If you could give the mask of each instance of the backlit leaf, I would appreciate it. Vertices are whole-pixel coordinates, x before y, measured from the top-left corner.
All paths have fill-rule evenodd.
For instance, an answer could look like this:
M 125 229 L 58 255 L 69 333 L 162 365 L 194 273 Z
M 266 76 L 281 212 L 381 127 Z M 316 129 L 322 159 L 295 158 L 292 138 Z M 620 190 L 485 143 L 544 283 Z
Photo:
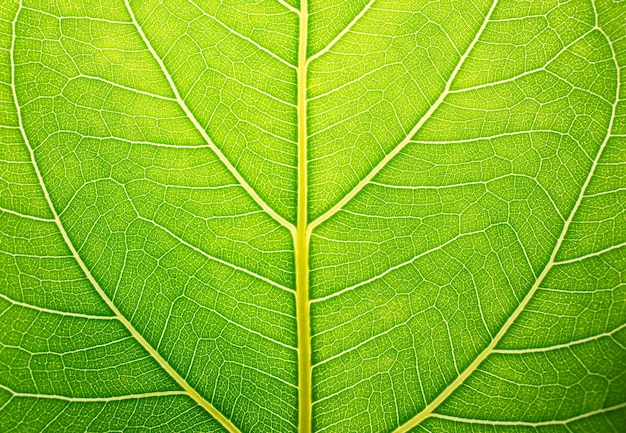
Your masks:
M 159 0 L 4 0 L 0 5 L 0 432 L 244 432 L 597 433 L 626 431 L 626 86 L 626 2 L 615 0 Z

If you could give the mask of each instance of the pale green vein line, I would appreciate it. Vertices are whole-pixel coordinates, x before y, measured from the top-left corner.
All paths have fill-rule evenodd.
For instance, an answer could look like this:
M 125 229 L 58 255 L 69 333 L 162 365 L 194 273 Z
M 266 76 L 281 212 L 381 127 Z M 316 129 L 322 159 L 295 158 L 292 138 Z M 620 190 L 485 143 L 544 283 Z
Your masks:
M 185 391 L 174 391 L 156 392 L 107 397 L 72 397 L 60 395 L 48 394 L 40 394 L 16 392 L 5 386 L 0 384 L 0 388 L 10 393 L 13 397 L 20 398 L 31 398 L 40 399 L 61 400 L 71 402 L 94 403 L 100 402 L 105 403 L 119 401 L 161 397 L 176 396 L 189 396 Z
M 5 407 L 9 405 L 14 398 L 13 394 L 12 396 L 11 394 L 10 397 L 3 403 L 5 404 L 0 405 L 0 413 L 2 413 Z
M 575 294 L 592 295 L 596 293 L 605 293 L 612 292 L 616 289 L 623 287 L 626 287 L 626 283 L 621 283 L 611 288 L 598 288 L 591 290 L 581 290 L 565 289 L 549 287 L 540 287 L 539 291 L 540 290 L 546 292 L 550 292 L 570 294 Z
M 290 345 L 277 340 L 269 336 L 265 335 L 260 332 L 247 327 L 236 322 L 230 319 L 215 309 L 210 308 L 202 304 L 195 300 L 186 298 L 191 302 L 197 305 L 199 308 L 204 309 L 215 315 L 219 317 L 229 324 L 238 328 L 244 331 L 263 339 L 272 344 L 275 344 L 284 348 L 291 351 L 297 351 L 297 348 Z M 276 377 L 276 379 L 284 382 L 284 380 Z M 290 386 L 295 387 L 293 384 L 289 384 Z M 264 374 L 269 374 L 265 372 Z
M 578 144 L 571 134 L 560 132 L 556 130 L 542 129 L 538 129 L 536 130 L 526 130 L 507 132 L 486 136 L 465 139 L 451 140 L 436 141 L 428 140 L 411 140 L 411 143 L 431 145 L 454 144 L 465 144 L 474 143 L 508 137 L 513 137 L 521 135 L 544 134 L 550 134 L 569 138 Z
M 41 307 L 34 305 L 18 301 L 13 299 L 9 297 L 4 294 L 0 293 L 0 298 L 14 305 L 31 310 L 51 314 L 68 317 L 77 318 L 96 320 L 117 320 L 117 316 L 102 316 L 79 313 L 62 311 Z
M 355 345 L 315 363 L 312 367 L 314 370 L 320 366 L 332 361 L 356 350 L 363 346 L 384 336 L 388 335 L 394 331 L 399 328 L 405 327 L 412 317 L 410 317 L 404 321 L 400 322 L 389 328 L 387 328 L 383 331 L 379 333 L 375 334 Z
M 619 66 L 615 50 L 610 39 L 600 28 L 610 47 L 617 72 L 617 82 L 615 98 L 612 107 L 610 119 L 605 136 L 597 152 L 591 167 L 574 205 L 568 217 L 556 242 L 550 257 L 545 267 L 518 307 L 507 320 L 489 344 L 464 371 L 429 404 L 419 413 L 397 429 L 394 433 L 407 433 L 433 414 L 434 410 L 440 405 L 458 388 L 471 376 L 495 349 L 497 345 L 527 306 L 555 263 L 557 255 L 573 220 L 585 196 L 586 191 L 592 179 L 604 150 L 611 136 L 619 99 L 620 85 Z
M 387 68 L 393 67 L 395 66 L 404 67 L 403 62 L 390 62 L 382 65 L 367 72 L 355 79 L 347 81 L 344 83 L 336 87 L 334 87 L 330 90 L 326 91 L 315 96 L 309 97 L 308 101 L 310 102 L 330 95 L 361 81 L 366 78 Z M 314 114 L 313 117 L 314 117 L 320 114 Z
M 521 421 L 496 421 L 486 420 L 470 419 L 438 414 L 433 414 L 432 417 L 450 421 L 471 424 L 498 426 L 521 426 L 536 427 L 556 425 L 564 425 L 595 416 L 613 412 L 621 409 L 626 408 L 626 403 L 600 409 L 563 420 L 556 420 L 535 422 Z
M 584 88 L 576 85 L 572 82 L 565 78 L 551 71 L 546 69 L 545 72 L 549 75 L 562 82 L 567 84 L 569 86 L 574 90 L 585 93 L 589 95 L 597 98 L 609 105 L 611 105 L 611 101 L 600 94 Z
M 371 378 L 366 376 L 344 388 L 342 388 L 314 401 L 312 404 L 315 406 L 338 396 L 345 392 L 353 389 L 357 389 L 362 384 L 370 382 Z M 318 432 L 322 431 L 333 425 L 329 425 L 324 428 L 319 430 Z M 318 385 L 324 385 L 322 382 Z
M 78 134 L 76 131 L 59 129 L 49 135 L 46 139 L 47 140 L 57 135 L 64 134 L 71 134 L 79 137 L 84 140 L 88 139 L 104 141 L 105 140 L 112 140 L 129 145 L 144 146 L 152 146 L 162 148 L 189 150 L 206 149 L 210 149 L 210 145 L 205 143 L 203 144 L 197 144 L 181 145 L 166 143 L 162 143 L 150 141 L 139 141 L 126 139 L 112 135 L 104 136 Z M 202 187 L 210 190 L 213 187 Z M 242 185 L 236 184 L 239 188 Z
M 183 100 L 173 79 L 162 60 L 158 55 L 139 24 L 131 7 L 128 0 L 125 0 L 125 4 L 133 24 L 137 30 L 146 46 L 159 65 L 161 70 L 169 84 L 181 108 L 209 146 L 231 173 L 248 193 L 255 202 L 273 218 L 291 232 L 295 234 L 295 226 L 280 215 L 264 201 L 214 143 Z
M 71 82 L 77 81 L 82 79 L 89 81 L 89 80 L 99 82 L 111 86 L 115 88 L 133 93 L 137 95 L 142 95 L 148 97 L 176 103 L 176 99 L 171 97 L 160 95 L 123 85 L 100 77 L 82 74 L 72 77 L 68 77 L 68 81 L 61 90 L 62 93 Z
M 515 22 L 524 21 L 532 18 L 536 18 L 545 19 L 551 14 L 558 9 L 561 5 L 560 3 L 556 3 L 552 8 L 548 10 L 543 13 L 531 14 L 515 17 L 504 18 L 496 19 L 492 19 L 492 23 L 502 23 Z
M 294 293 L 294 290 L 278 283 L 268 278 L 247 269 L 211 255 L 206 252 L 202 249 L 186 241 L 167 228 L 147 218 L 141 216 L 137 213 L 137 218 L 141 220 L 149 223 L 162 230 L 182 244 L 211 260 L 246 274 L 254 278 L 265 282 L 271 285 L 287 292 Z
M 553 208 L 562 220 L 565 219 L 562 214 L 553 198 L 543 185 L 539 182 L 537 178 L 521 173 L 508 173 L 503 175 L 494 177 L 483 181 L 470 181 L 463 183 L 436 185 L 394 185 L 373 181 L 369 184 L 384 188 L 404 190 L 441 190 L 459 188 L 473 186 L 483 186 L 489 191 L 489 185 L 500 180 L 509 179 L 525 179 L 530 181 L 536 185 L 541 190 L 551 203 Z
M 290 11 L 297 14 L 298 16 L 300 15 L 300 11 L 290 4 L 288 3 L 284 0 L 278 0 L 279 3 Z
M 18 345 L 12 345 L 1 343 L 2 347 L 7 347 L 20 350 L 31 355 L 39 355 L 43 354 L 48 355 L 57 355 L 61 357 L 65 357 L 68 355 L 79 353 L 85 353 L 96 349 L 110 347 L 123 342 L 134 338 L 130 335 L 119 339 L 110 341 L 100 344 L 85 347 L 81 347 L 73 350 L 57 351 L 48 350 L 44 351 L 27 350 L 26 348 Z M 116 365 L 112 366 L 103 367 L 102 370 L 106 370 L 111 368 L 115 368 L 124 365 L 128 365 L 142 361 L 150 357 L 150 355 L 146 355 L 145 357 L 132 359 Z
M 443 243 L 427 250 L 421 252 L 408 260 L 397 264 L 370 278 L 322 297 L 309 300 L 311 304 L 315 303 L 324 302 L 336 297 L 352 291 L 360 287 L 380 279 L 392 272 L 405 266 L 407 266 L 413 263 L 419 259 L 432 253 L 441 250 L 447 246 L 465 237 L 475 235 L 480 233 L 484 233 L 487 229 L 483 229 L 475 231 L 462 233 L 455 236 Z M 498 224 L 494 224 L 488 228 L 491 228 L 502 225 L 509 226 L 509 223 L 500 223 Z
M 286 380 L 274 375 L 269 372 L 249 365 L 234 363 L 234 364 L 246 369 L 250 370 L 272 379 L 280 382 L 294 389 L 298 389 L 298 386 L 291 383 Z M 293 423 L 282 417 L 280 418 L 284 420 L 293 425 Z
M 252 39 L 241 34 L 230 27 L 216 17 L 207 13 L 193 0 L 189 0 L 192 5 L 197 8 L 200 13 L 205 16 L 213 20 L 223 28 L 230 33 L 251 44 L 260 50 L 264 52 L 280 62 L 285 65 L 293 69 L 297 67 L 289 62 L 258 43 Z
M 624 242 L 598 251 L 574 258 L 557 261 L 555 261 L 554 265 L 560 265 L 569 264 L 582 261 L 589 258 L 597 257 L 604 254 L 614 250 L 620 249 L 626 246 L 626 242 Z
M 3 254 L 12 257 L 32 258 L 39 259 L 47 259 L 64 260 L 68 258 L 73 258 L 73 255 L 52 255 L 36 254 L 32 254 L 14 253 L 0 250 L 0 254 Z
M 330 43 L 316 53 L 310 56 L 307 60 L 309 64 L 326 53 L 332 49 L 334 45 L 338 43 L 367 12 L 376 0 L 370 0 L 369 2 L 353 19 Z
M 573 347 L 582 344 L 599 340 L 600 338 L 611 337 L 615 334 L 626 328 L 626 322 L 620 326 L 610 331 L 573 341 L 566 343 L 545 347 L 522 349 L 494 349 L 491 353 L 506 354 L 517 354 L 515 355 L 530 353 L 539 353 Z
M 45 198 L 52 213 L 58 229 L 75 260 L 96 291 L 111 310 L 136 340 L 197 404 L 203 408 L 221 424 L 228 431 L 232 433 L 240 433 L 239 429 L 191 386 L 148 342 L 119 310 L 97 282 L 73 245 L 58 215 L 55 207 L 50 197 L 35 157 L 34 152 L 24 128 L 15 82 L 15 64 L 16 24 L 22 8 L 21 0 L 12 25 L 12 43 L 10 52 L 11 70 L 11 85 L 13 100 L 16 109 L 18 122 L 21 134 L 28 151 L 35 172 Z
M 495 1 L 486 16 L 482 24 L 475 37 L 457 63 L 440 95 L 423 116 L 418 121 L 401 142 L 390 152 L 342 199 L 327 211 L 309 224 L 309 235 L 318 226 L 333 216 L 337 211 L 341 209 L 357 195 L 395 156 L 403 150 L 417 132 L 433 114 L 442 103 L 449 93 L 453 82 L 470 53 L 473 49 L 484 30 L 495 7 L 498 1 Z
M 22 9 L 38 13 L 55 19 L 60 21 L 63 20 L 83 20 L 97 22 L 101 22 L 110 24 L 123 25 L 129 26 L 131 24 L 127 22 L 87 16 L 71 15 L 57 15 L 50 12 L 26 6 L 22 6 Z
M 22 218 L 36 221 L 40 222 L 53 223 L 55 219 L 48 218 L 44 218 L 26 214 L 22 213 L 12 210 L 0 207 L 0 212 L 13 215 Z
M 592 198 L 601 197 L 606 195 L 610 195 L 619 193 L 624 192 L 626 191 L 626 187 L 619 187 L 617 188 L 605 191 L 595 193 L 586 195 L 588 198 Z
M 548 72 L 547 68 L 562 54 L 568 50 L 573 46 L 585 38 L 595 30 L 597 30 L 594 26 L 592 28 L 560 49 L 548 62 L 541 67 L 526 71 L 522 73 L 509 78 L 465 88 L 455 89 L 450 91 L 450 94 L 458 94 L 491 87 L 513 82 L 524 77 L 543 71 Z M 562 76 L 557 78 L 563 80 Z
M 255 92 L 265 96 L 279 103 L 292 107 L 297 108 L 297 105 L 291 102 L 287 101 L 275 96 L 270 93 L 246 83 L 233 76 L 228 75 L 216 69 L 211 71 L 216 73 L 228 80 L 233 81 L 244 88 L 249 89 Z M 284 123 L 285 121 L 282 119 L 276 119 L 276 120 Z M 286 140 L 283 136 L 278 138 L 282 140 Z M 256 127 L 258 128 L 258 124 Z

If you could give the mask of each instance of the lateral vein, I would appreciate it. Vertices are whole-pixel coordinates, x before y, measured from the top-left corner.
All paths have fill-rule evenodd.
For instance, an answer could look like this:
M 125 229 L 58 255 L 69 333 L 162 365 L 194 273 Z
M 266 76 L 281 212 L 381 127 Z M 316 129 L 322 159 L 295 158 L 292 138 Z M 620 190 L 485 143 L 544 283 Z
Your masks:
M 393 433 L 407 433 L 433 414 L 434 410 L 441 404 L 458 388 L 462 385 L 465 381 L 491 354 L 507 332 L 529 303 L 549 272 L 555 264 L 558 253 L 573 220 L 585 196 L 586 191 L 592 179 L 604 150 L 610 138 L 620 97 L 620 86 L 619 65 L 613 44 L 604 31 L 598 28 L 607 40 L 611 50 L 617 73 L 617 80 L 616 93 L 606 134 L 601 143 L 575 203 L 568 217 L 556 242 L 548 262 L 535 282 L 522 301 L 489 344 L 464 371 L 429 404 L 423 410 L 397 429 Z M 493 10 L 499 0 L 495 0 L 487 19 Z
M 108 402 L 147 398 L 188 395 L 186 391 L 176 391 L 154 392 L 138 394 L 134 394 L 106 397 L 71 397 L 62 395 L 48 394 L 40 394 L 16 392 L 5 386 L 0 384 L 0 388 L 11 394 L 13 397 L 22 398 L 33 398 L 44 399 L 61 400 L 71 402 L 81 402 L 85 403 L 96 402 Z
M 612 330 L 598 334 L 565 343 L 555 345 L 546 347 L 542 347 L 523 349 L 494 349 L 492 353 L 515 355 L 533 353 L 543 353 L 568 348 L 587 343 L 597 341 L 603 338 L 609 337 L 610 338 L 615 334 L 626 328 L 626 322 L 618 327 Z
M 115 316 L 103 316 L 80 313 L 57 310 L 47 308 L 15 300 L 8 296 L 4 294 L 0 293 L 0 298 L 13 305 L 27 309 L 44 313 L 67 317 L 84 319 L 109 321 L 119 319 Z
M 486 16 L 481 27 L 475 37 L 457 63 L 456 67 L 452 72 L 441 94 L 428 110 L 418 121 L 411 130 L 400 143 L 379 162 L 352 190 L 337 203 L 327 211 L 315 219 L 309 226 L 309 235 L 313 229 L 332 217 L 337 212 L 341 209 L 357 195 L 390 161 L 410 143 L 412 138 L 439 107 L 450 92 L 451 86 L 459 71 L 483 32 L 498 0 L 496 0 Z
M 626 402 L 618 405 L 603 408 L 566 419 L 562 420 L 556 420 L 536 422 L 520 421 L 497 421 L 462 418 L 439 414 L 433 414 L 432 417 L 446 420 L 470 424 L 497 426 L 520 426 L 537 427 L 555 425 L 565 425 L 580 420 L 626 408 Z
M 157 362 L 198 405 L 202 407 L 231 433 L 240 433 L 239 429 L 191 386 L 147 341 L 120 311 L 100 286 L 78 253 L 65 230 L 50 196 L 35 158 L 34 152 L 24 128 L 20 106 L 18 101 L 15 80 L 15 60 L 16 24 L 22 8 L 22 1 L 20 1 L 12 26 L 12 43 L 10 51 L 11 75 L 11 86 L 13 99 L 16 110 L 19 128 L 30 157 L 37 178 L 47 203 L 52 213 L 55 223 L 67 246 L 79 266 L 91 284 L 110 309 L 136 340 Z
M 307 59 L 307 63 L 311 63 L 316 59 L 320 57 L 327 52 L 347 34 L 354 25 L 361 19 L 374 3 L 377 0 L 370 0 L 369 2 L 354 18 L 330 43 Z
M 209 146 L 231 173 L 248 193 L 255 202 L 269 215 L 280 224 L 293 233 L 295 229 L 294 225 L 288 221 L 267 204 L 249 184 L 229 160 L 216 145 L 185 103 L 179 92 L 177 87 L 162 60 L 156 52 L 138 22 L 128 0 L 125 0 L 125 4 L 131 18 L 133 24 L 140 35 L 145 45 L 159 65 L 175 96 L 175 98 L 181 108 Z

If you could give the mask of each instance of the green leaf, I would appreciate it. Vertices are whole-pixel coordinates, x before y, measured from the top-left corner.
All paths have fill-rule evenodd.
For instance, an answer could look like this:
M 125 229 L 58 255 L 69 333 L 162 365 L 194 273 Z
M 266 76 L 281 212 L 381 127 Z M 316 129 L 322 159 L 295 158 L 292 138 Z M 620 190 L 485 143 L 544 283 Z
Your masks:
M 0 432 L 286 432 L 557 433 L 626 431 L 626 85 L 626 1 L 580 0 L 418 0 L 4 0 L 0 5 Z

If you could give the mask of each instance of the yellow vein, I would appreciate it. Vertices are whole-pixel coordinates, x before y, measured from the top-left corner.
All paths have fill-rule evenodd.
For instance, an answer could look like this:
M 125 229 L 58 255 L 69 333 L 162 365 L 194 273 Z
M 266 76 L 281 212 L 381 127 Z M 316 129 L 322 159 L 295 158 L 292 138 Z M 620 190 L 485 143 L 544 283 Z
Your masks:
M 53 219 L 49 218 L 40 217 L 19 212 L 13 210 L 0 207 L 0 213 L 4 213 L 19 217 L 20 218 L 32 220 L 40 222 L 50 223 L 53 222 Z
M 295 232 L 295 228 L 293 224 L 288 221 L 267 204 L 249 184 L 229 160 L 213 142 L 206 131 L 201 125 L 185 103 L 179 92 L 177 87 L 162 60 L 152 46 L 136 18 L 128 0 L 125 0 L 125 4 L 131 18 L 133 24 L 143 40 L 145 45 L 159 65 L 174 94 L 177 101 L 181 108 L 212 150 L 257 204 L 269 215 L 279 223 L 285 227 L 291 232 Z
M 248 275 L 255 279 L 259 280 L 285 291 L 292 293 L 295 291 L 294 290 L 279 283 L 271 279 L 252 271 L 220 258 L 212 255 L 200 248 L 187 241 L 166 227 L 159 224 L 155 221 L 144 217 L 140 215 L 132 202 L 131 205 L 134 209 L 137 217 L 137 219 L 147 222 L 160 229 L 182 244 L 209 259 L 216 262 Z
M 67 246 L 77 263 L 96 291 L 118 319 L 127 329 L 136 340 L 181 387 L 185 393 L 217 420 L 228 431 L 232 433 L 240 433 L 239 429 L 210 403 L 201 396 L 146 340 L 119 310 L 97 282 L 78 253 L 61 222 L 55 207 L 51 199 L 35 158 L 34 152 L 24 129 L 20 106 L 17 97 L 15 81 L 15 61 L 16 25 L 22 6 L 21 0 L 12 25 L 12 45 L 10 51 L 11 73 L 11 86 L 20 132 L 29 153 L 32 164 L 43 193 L 54 218 L 55 223 Z
M 298 192 L 297 215 L 297 229 L 294 236 L 296 271 L 296 312 L 298 351 L 298 432 L 303 433 L 310 433 L 312 429 L 312 380 L 311 347 L 310 312 L 309 297 L 309 258 L 308 213 L 307 142 L 308 138 L 307 123 L 307 63 L 308 27 L 308 0 L 301 0 L 297 77 L 298 97 Z
M 39 306 L 18 301 L 0 293 L 0 298 L 8 302 L 13 305 L 23 308 L 40 312 L 50 314 L 66 317 L 85 319 L 94 320 L 105 320 L 103 321 L 117 320 L 117 316 L 103 316 L 72 312 L 51 309 Z
M 463 238 L 486 232 L 487 228 L 484 228 L 479 230 L 460 233 L 440 244 L 419 253 L 407 260 L 399 263 L 388 268 L 382 272 L 362 281 L 334 292 L 322 297 L 309 300 L 311 304 L 327 301 L 343 294 L 354 290 L 362 286 L 369 284 L 382 278 L 394 271 L 414 263 L 421 258 L 435 252 L 443 249 L 447 246 Z M 508 226 L 509 224 L 501 221 L 500 223 L 491 225 L 489 228 L 500 226 Z
M 236 36 L 241 39 L 252 45 L 285 65 L 293 69 L 297 69 L 294 65 L 289 62 L 273 52 L 269 49 L 263 46 L 252 39 L 238 32 L 234 29 L 223 22 L 215 16 L 208 13 L 199 5 L 193 0 L 188 1 L 204 16 L 208 17 L 219 25 L 229 33 Z
M 618 327 L 610 331 L 575 340 L 569 342 L 546 347 L 542 347 L 522 349 L 494 349 L 492 353 L 495 353 L 507 355 L 515 355 L 531 353 L 541 353 L 559 350 L 561 349 L 574 347 L 580 345 L 591 342 L 598 341 L 604 338 L 611 338 L 615 334 L 626 328 L 626 322 Z
M 137 95 L 142 95 L 147 97 L 152 98 L 163 100 L 169 102 L 177 102 L 173 97 L 161 95 L 154 93 L 123 85 L 107 79 L 95 76 L 79 73 L 78 75 L 71 77 L 67 77 L 67 82 L 63 87 L 62 91 L 69 87 L 70 83 L 81 80 L 90 80 L 102 83 L 121 90 L 127 91 L 133 93 Z
M 112 182 L 119 186 L 124 192 L 129 203 L 133 209 L 138 220 L 144 221 L 163 231 L 183 245 L 193 250 L 211 260 L 248 275 L 255 279 L 260 280 L 280 289 L 292 293 L 296 293 L 293 289 L 285 286 L 273 280 L 241 266 L 210 254 L 204 250 L 187 241 L 166 227 L 158 223 L 154 220 L 142 216 L 129 195 L 125 185 L 114 179 L 108 179 Z M 83 187 L 81 186 L 74 194 L 66 206 L 58 215 L 63 215 Z M 85 183 L 85 185 L 91 183 L 98 182 L 98 180 Z M 237 216 L 245 215 L 244 213 Z M 212 217 L 215 218 L 222 218 L 220 217 Z M 238 187 L 241 185 L 235 185 Z M 258 212 L 262 212 L 260 209 Z
M 550 72 L 547 68 L 561 56 L 561 55 L 569 50 L 592 33 L 597 28 L 593 27 L 568 44 L 563 46 L 560 50 L 553 55 L 550 60 L 546 62 L 543 66 L 533 69 L 524 72 L 502 80 L 489 82 L 469 87 L 457 89 L 450 91 L 451 94 L 455 94 L 464 93 L 481 89 L 498 86 L 504 84 L 513 82 L 527 76 L 541 72 Z M 561 79 L 563 78 L 556 76 Z
M 562 420 L 542 421 L 537 422 L 517 421 L 496 421 L 484 420 L 470 419 L 438 414 L 433 414 L 433 417 L 441 419 L 469 424 L 473 424 L 495 426 L 520 426 L 537 427 L 553 425 L 564 425 L 595 416 L 608 413 L 626 408 L 626 402 L 618 405 L 598 409 L 594 411 Z
M 320 57 L 327 52 L 348 33 L 351 29 L 365 14 L 368 11 L 375 1 L 376 0 L 371 0 L 338 35 L 327 45 L 316 53 L 310 56 L 307 61 L 309 63 Z
M 279 3 L 287 9 L 292 12 L 297 14 L 298 16 L 300 15 L 300 11 L 286 1 L 284 0 L 278 0 Z
M 597 257 L 610 252 L 614 250 L 619 249 L 626 247 L 626 242 L 625 242 L 597 251 L 573 258 L 569 259 L 565 259 L 555 262 L 556 265 L 562 265 L 574 263 L 578 262 L 583 261 L 590 258 Z
M 607 35 L 599 29 L 605 37 L 611 49 L 617 73 L 617 82 L 615 99 L 612 105 L 611 115 L 606 134 L 597 152 L 589 172 L 582 187 L 576 202 L 563 226 L 561 233 L 554 247 L 548 262 L 535 282 L 518 307 L 508 319 L 487 347 L 477 357 L 452 383 L 418 414 L 397 429 L 394 433 L 404 433 L 408 432 L 432 415 L 434 410 L 448 398 L 487 358 L 495 349 L 497 345 L 531 300 L 545 278 L 556 262 L 556 258 L 570 226 L 585 196 L 585 192 L 589 185 L 605 148 L 611 136 L 612 129 L 619 100 L 620 85 L 619 66 L 613 45 Z
M 149 398 L 187 395 L 187 393 L 183 391 L 175 391 L 155 392 L 136 394 L 125 395 L 106 397 L 72 397 L 60 395 L 48 394 L 37 394 L 16 392 L 6 386 L 0 385 L 0 388 L 10 393 L 13 397 L 22 398 L 31 398 L 44 399 L 61 400 L 71 402 L 83 402 L 87 403 L 92 402 L 108 402 L 130 400 L 134 399 Z
M 412 129 L 398 145 L 389 153 L 340 201 L 310 224 L 309 229 L 309 235 L 314 228 L 330 218 L 356 196 L 395 156 L 404 149 L 407 144 L 410 143 L 412 138 L 438 108 L 450 92 L 451 86 L 468 56 L 478 41 L 488 22 L 497 2 L 496 0 L 492 5 L 476 35 L 464 53 L 460 58 L 455 68 L 452 72 L 442 92 L 436 101 L 431 106 L 427 112 L 422 116 Z

